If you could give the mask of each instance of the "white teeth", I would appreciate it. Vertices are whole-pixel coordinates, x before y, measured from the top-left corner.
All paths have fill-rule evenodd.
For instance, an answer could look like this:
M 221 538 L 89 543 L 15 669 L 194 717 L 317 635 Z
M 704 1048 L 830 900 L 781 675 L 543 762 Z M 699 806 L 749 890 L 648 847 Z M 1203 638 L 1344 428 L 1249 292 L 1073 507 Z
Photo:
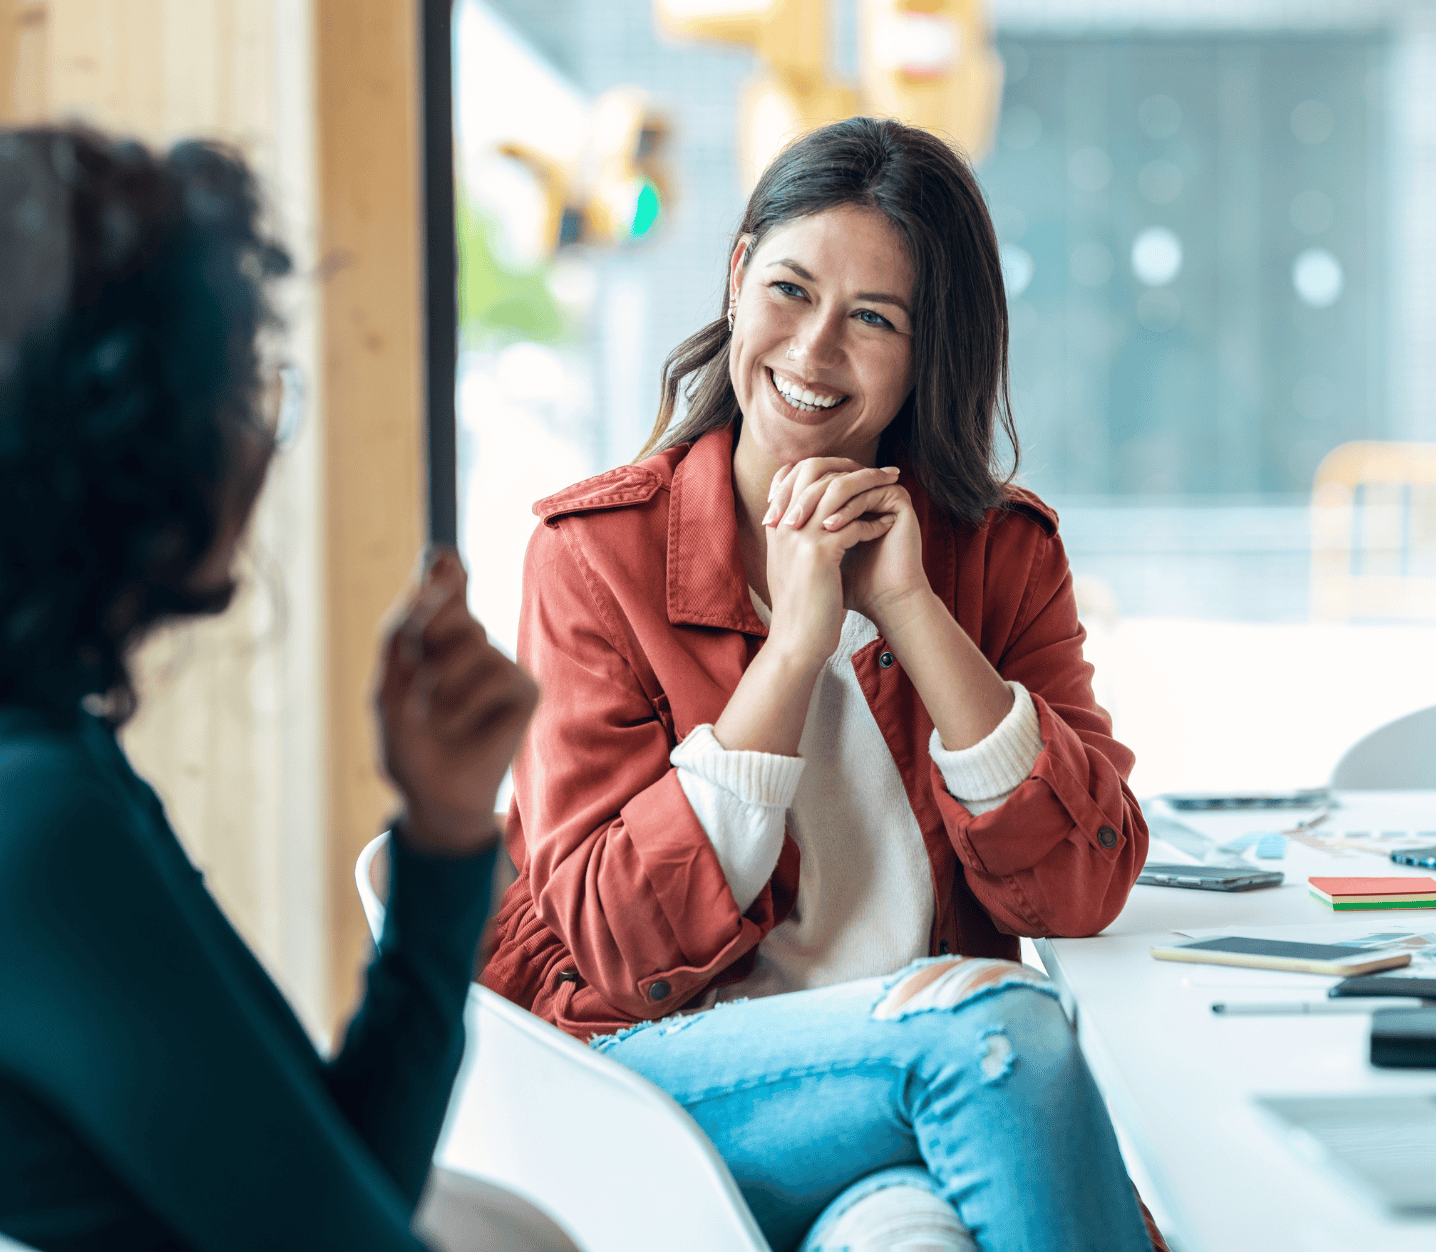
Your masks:
M 773 374 L 773 380 L 776 387 L 787 400 L 796 407 L 809 411 L 831 407 L 839 403 L 842 397 L 819 395 L 810 390 L 797 387 Z

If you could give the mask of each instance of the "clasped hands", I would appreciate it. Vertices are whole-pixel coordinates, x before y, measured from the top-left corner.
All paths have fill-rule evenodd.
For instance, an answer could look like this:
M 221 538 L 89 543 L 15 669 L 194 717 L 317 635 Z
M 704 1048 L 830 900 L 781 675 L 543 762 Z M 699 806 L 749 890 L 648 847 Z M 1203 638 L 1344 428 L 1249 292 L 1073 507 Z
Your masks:
M 766 571 L 772 614 L 768 646 L 828 658 L 838 645 L 845 609 L 856 609 L 887 635 L 907 611 L 916 611 L 931 592 L 922 563 L 921 535 L 909 493 L 899 484 L 897 467 L 871 468 L 845 458 L 811 458 L 780 468 L 769 487 L 769 508 L 761 523 L 768 530 Z

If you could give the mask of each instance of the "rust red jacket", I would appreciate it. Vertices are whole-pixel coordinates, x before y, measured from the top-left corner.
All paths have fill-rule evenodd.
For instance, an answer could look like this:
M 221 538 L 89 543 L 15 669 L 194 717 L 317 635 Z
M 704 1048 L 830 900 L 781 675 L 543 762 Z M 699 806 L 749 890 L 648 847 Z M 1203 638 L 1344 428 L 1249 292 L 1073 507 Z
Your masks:
M 798 848 L 789 838 L 768 886 L 745 914 L 739 912 L 712 846 L 687 801 L 668 753 L 696 725 L 715 722 L 767 633 L 751 605 L 739 550 L 731 471 L 732 431 L 725 430 L 583 482 L 536 504 L 540 522 L 528 548 L 518 652 L 542 685 L 544 697 L 518 761 L 506 840 L 519 872 L 497 915 L 497 947 L 482 982 L 580 1039 L 673 1012 L 716 982 L 734 982 L 749 973 L 758 943 L 791 909 L 798 880 Z M 930 952 L 1018 958 L 1017 935 L 1087 935 L 1099 931 L 1119 913 L 1144 860 L 1148 836 L 1137 804 L 1125 783 L 1134 757 L 1111 737 L 1110 718 L 1094 701 L 1068 565 L 1051 510 L 1020 489 L 980 527 L 956 522 L 932 504 L 909 475 L 930 584 L 1002 677 L 1022 682 L 1035 700 L 1044 748 L 1031 775 L 999 809 L 975 817 L 947 792 L 927 749 L 933 724 L 910 680 L 879 639 L 853 657 L 860 684 L 897 765 L 930 856 L 935 904 Z

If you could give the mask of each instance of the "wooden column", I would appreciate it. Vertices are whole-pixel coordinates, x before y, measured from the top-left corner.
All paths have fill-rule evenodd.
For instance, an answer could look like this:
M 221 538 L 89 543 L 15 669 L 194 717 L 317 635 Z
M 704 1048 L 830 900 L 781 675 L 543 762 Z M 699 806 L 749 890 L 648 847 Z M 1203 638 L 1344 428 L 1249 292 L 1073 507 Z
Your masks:
M 326 443 L 326 522 L 328 531 L 326 661 L 330 699 L 328 709 L 331 815 L 331 939 L 335 1004 L 350 1003 L 369 939 L 352 880 L 353 861 L 395 803 L 375 770 L 376 751 L 369 695 L 380 623 L 413 572 L 423 544 L 420 155 L 418 124 L 417 5 L 411 0 L 316 0 L 318 164 L 323 323 L 323 373 L 329 418 Z

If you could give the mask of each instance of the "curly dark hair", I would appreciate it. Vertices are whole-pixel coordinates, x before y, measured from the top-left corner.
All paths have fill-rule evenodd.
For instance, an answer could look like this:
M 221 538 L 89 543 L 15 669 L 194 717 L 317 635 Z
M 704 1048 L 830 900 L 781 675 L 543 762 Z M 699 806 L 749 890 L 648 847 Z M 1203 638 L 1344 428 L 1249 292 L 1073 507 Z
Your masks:
M 287 252 L 262 232 L 259 188 L 239 154 L 219 144 L 189 140 L 163 154 L 80 127 L 0 129 L 0 426 L 0 703 L 70 710 L 88 693 L 105 697 L 111 719 L 121 723 L 136 706 L 126 655 L 149 628 L 167 618 L 222 610 L 234 587 L 192 587 L 194 573 L 213 545 L 243 468 L 245 436 L 269 439 L 261 413 L 266 384 L 258 342 L 260 331 L 278 324 L 267 283 L 291 268 Z

